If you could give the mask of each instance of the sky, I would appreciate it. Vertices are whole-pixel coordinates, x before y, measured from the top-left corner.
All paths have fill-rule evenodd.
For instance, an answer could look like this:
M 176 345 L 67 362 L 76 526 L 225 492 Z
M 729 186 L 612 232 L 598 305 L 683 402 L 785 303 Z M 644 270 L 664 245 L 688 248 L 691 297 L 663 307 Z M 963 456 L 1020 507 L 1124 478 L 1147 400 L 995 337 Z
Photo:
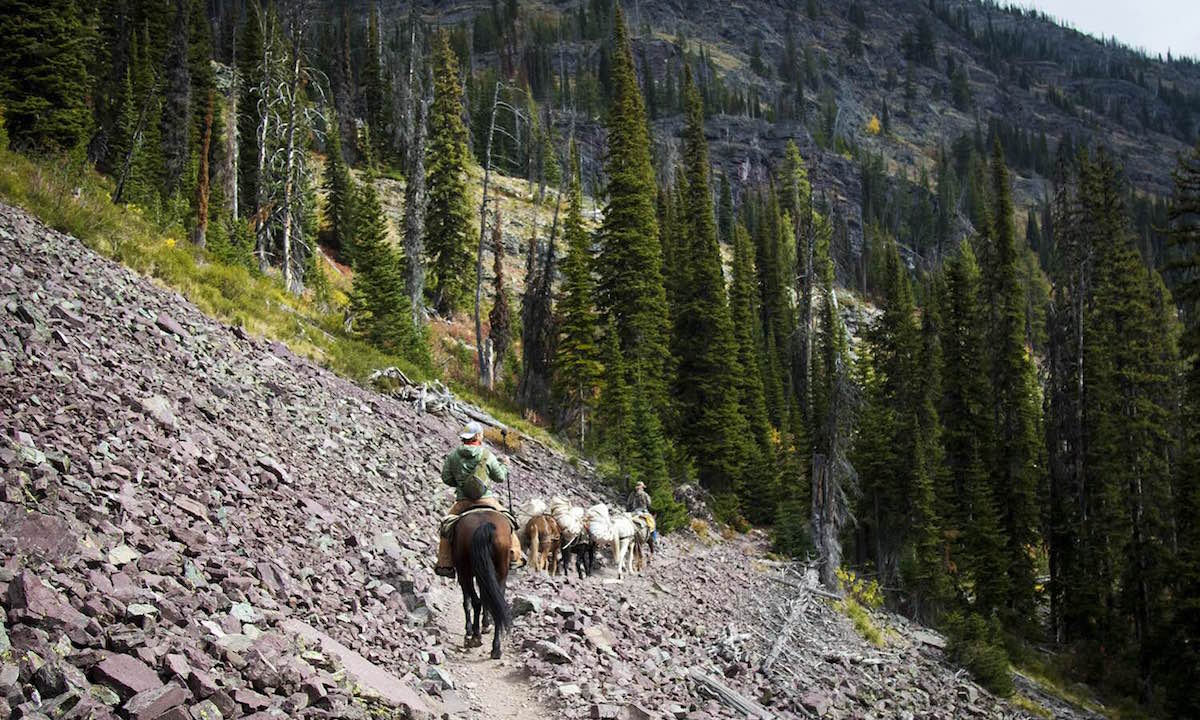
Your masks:
M 1165 58 L 1168 48 L 1175 55 L 1186 55 L 1200 59 L 1200 0 L 1142 0 L 1132 3 L 1115 0 L 1032 0 L 1027 3 L 1054 16 L 1081 31 L 1097 36 L 1109 37 L 1114 36 L 1126 45 L 1143 48 L 1152 54 L 1162 54 Z

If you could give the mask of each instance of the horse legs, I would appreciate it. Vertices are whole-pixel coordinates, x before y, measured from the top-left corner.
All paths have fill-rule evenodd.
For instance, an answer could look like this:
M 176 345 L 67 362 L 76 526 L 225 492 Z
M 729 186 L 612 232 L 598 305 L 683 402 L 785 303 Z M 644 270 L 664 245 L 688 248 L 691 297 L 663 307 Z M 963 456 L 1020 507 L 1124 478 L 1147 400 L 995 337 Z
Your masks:
M 552 578 L 558 574 L 558 546 L 561 542 L 561 540 L 557 541 L 552 541 L 550 549 L 546 556 L 546 560 L 548 566 L 547 571 Z
M 477 647 L 481 644 L 479 626 L 479 610 L 482 602 L 475 591 L 472 579 L 459 577 L 463 593 L 464 627 L 464 647 Z
M 472 587 L 472 595 L 471 599 L 473 614 L 471 628 L 472 647 L 479 647 L 482 645 L 481 634 L 481 625 L 483 604 L 480 596 Z
M 501 659 L 502 655 L 500 642 L 501 630 L 501 623 L 497 622 L 494 628 L 491 654 L 491 658 L 497 660 Z M 506 596 L 506 577 L 502 576 L 500 580 L 500 592 L 502 601 Z
M 540 534 L 538 524 L 536 520 L 529 523 L 529 551 L 528 564 L 531 574 L 536 574 L 540 568 L 540 562 L 539 558 L 540 552 Z

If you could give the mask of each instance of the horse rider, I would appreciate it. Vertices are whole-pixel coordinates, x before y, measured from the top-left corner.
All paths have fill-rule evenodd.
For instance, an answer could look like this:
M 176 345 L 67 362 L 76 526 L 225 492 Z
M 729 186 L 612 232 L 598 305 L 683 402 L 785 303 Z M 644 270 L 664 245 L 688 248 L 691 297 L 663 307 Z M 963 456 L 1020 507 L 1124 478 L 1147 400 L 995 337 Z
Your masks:
M 651 506 L 651 499 L 645 490 L 645 483 L 640 481 L 636 484 L 635 488 L 629 495 L 626 502 L 626 510 L 636 515 L 648 513 Z
M 449 515 L 456 516 L 474 507 L 486 507 L 508 515 L 501 503 L 493 494 L 489 483 L 504 483 L 508 476 L 508 468 L 483 442 L 483 427 L 477 422 L 469 422 L 460 432 L 461 445 L 451 452 L 445 459 L 442 470 L 442 482 L 456 489 L 456 501 L 448 511 Z M 438 547 L 435 574 L 452 578 L 455 574 L 451 542 L 446 534 L 442 533 Z M 519 567 L 525 563 L 515 525 L 511 528 L 510 561 L 511 567 Z
M 645 490 L 645 483 L 641 481 L 637 482 L 634 490 L 628 496 L 626 502 L 626 511 L 632 514 L 635 518 L 640 517 L 645 519 L 648 523 L 650 527 L 652 540 L 656 541 L 658 537 L 658 532 L 653 522 L 654 518 L 650 511 L 651 505 L 651 499 Z

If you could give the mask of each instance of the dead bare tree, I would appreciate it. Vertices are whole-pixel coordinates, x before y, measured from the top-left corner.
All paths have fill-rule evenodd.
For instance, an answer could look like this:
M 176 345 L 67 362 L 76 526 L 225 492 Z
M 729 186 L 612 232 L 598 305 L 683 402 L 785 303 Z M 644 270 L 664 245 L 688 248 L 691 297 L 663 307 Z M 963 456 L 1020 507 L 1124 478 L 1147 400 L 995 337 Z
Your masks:
M 509 137 L 519 146 L 520 140 L 510 134 L 502 127 L 497 127 L 497 115 L 502 110 L 511 111 L 518 120 L 525 118 L 520 110 L 511 104 L 501 100 L 501 91 L 509 87 L 504 82 L 496 82 L 490 114 L 489 128 L 485 150 L 484 173 L 482 188 L 480 210 L 480 228 L 477 255 L 474 306 L 474 318 L 477 355 L 480 378 L 485 387 L 491 388 L 488 377 L 481 316 L 483 270 L 483 259 L 486 247 L 486 227 L 493 154 L 493 143 L 497 131 Z
M 425 148 L 426 118 L 429 106 L 429 98 L 418 81 L 414 89 L 417 99 L 411 135 L 407 144 L 408 180 L 405 190 L 404 243 L 406 266 L 406 283 L 411 305 L 414 325 L 420 326 L 424 319 L 424 284 L 425 280 L 424 253 L 425 214 L 427 201 L 425 179 Z
M 828 588 L 837 589 L 836 569 L 841 565 L 842 550 L 840 536 L 842 528 L 852 520 L 849 497 L 857 490 L 857 473 L 848 457 L 855 412 L 859 401 L 858 390 L 848 372 L 847 359 L 835 339 L 830 338 L 827 359 L 829 370 L 829 401 L 826 416 L 820 419 L 822 426 L 820 443 L 813 455 L 811 472 L 812 498 L 811 514 L 812 534 L 818 557 L 821 581 Z M 836 294 L 830 284 L 823 283 L 822 300 L 827 306 L 826 317 L 833 322 L 825 331 L 845 338 L 847 333 L 838 306 Z

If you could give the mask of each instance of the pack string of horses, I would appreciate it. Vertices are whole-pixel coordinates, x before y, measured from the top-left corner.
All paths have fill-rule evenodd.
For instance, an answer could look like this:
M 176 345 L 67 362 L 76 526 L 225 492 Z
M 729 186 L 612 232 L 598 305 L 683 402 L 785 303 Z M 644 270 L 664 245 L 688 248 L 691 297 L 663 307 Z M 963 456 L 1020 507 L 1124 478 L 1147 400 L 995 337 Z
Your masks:
M 655 551 L 656 535 L 653 516 L 648 512 L 629 512 L 611 509 L 601 503 L 587 508 L 573 505 L 564 497 L 554 496 L 548 504 L 540 499 L 529 500 L 518 509 L 524 520 L 516 537 L 527 552 L 527 566 L 530 572 L 556 576 L 562 573 L 570 583 L 570 559 L 574 557 L 576 574 L 580 580 L 593 574 L 597 552 L 608 551 L 619 579 L 648 567 Z M 490 622 L 494 628 L 491 657 L 498 660 L 502 655 L 500 639 L 512 624 L 511 610 L 505 597 L 512 537 L 507 531 L 516 518 L 504 511 L 485 506 L 459 515 L 454 522 L 452 543 L 455 574 L 462 589 L 466 647 L 482 647 L 482 632 Z

